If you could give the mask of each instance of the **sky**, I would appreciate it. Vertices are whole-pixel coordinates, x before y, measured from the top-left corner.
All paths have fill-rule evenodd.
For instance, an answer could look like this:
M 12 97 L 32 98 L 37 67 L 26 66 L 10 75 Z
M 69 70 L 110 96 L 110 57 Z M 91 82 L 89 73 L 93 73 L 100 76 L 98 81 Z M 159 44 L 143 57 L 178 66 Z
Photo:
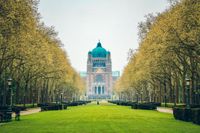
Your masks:
M 71 63 L 74 68 L 78 71 L 86 71 L 87 59 L 88 50 L 89 51 L 95 48 L 99 40 L 102 44 L 103 47 L 111 52 L 112 64 L 113 70 L 122 72 L 124 67 L 127 65 L 127 55 L 129 49 L 137 49 L 138 45 L 138 23 L 145 20 L 144 16 L 150 13 L 156 13 L 164 11 L 169 5 L 167 0 L 40 0 L 38 12 L 41 14 L 41 20 L 48 26 L 54 26 L 56 31 L 58 32 L 58 36 L 64 45 L 64 47 L 68 54 Z

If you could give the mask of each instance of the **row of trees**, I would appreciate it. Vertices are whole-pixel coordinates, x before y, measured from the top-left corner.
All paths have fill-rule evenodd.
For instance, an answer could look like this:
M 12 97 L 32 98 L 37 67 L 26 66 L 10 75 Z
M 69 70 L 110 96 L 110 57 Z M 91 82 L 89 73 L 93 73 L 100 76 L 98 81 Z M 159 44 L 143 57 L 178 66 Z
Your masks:
M 163 12 L 156 15 L 150 14 L 146 16 L 146 21 L 139 23 L 139 32 L 140 44 L 138 50 L 130 50 L 129 59 L 129 63 L 125 68 L 122 76 L 115 85 L 115 90 L 119 97 L 128 100 L 135 100 L 138 98 L 142 101 L 168 102 L 179 103 L 186 103 L 186 99 L 189 98 L 189 102 L 192 104 L 200 104 L 200 33 L 200 0 L 180 0 L 178 1 L 174 1 L 170 8 Z M 189 80 L 188 84 L 185 83 Z
M 78 73 L 72 68 L 66 53 L 63 48 L 63 45 L 59 39 L 58 40 L 57 34 L 52 27 L 48 27 L 40 22 L 40 16 L 37 11 L 37 7 L 38 1 L 34 0 L 0 0 L 0 101 L 1 105 L 9 102 L 9 87 L 7 83 L 7 79 L 11 77 L 12 79 L 12 84 L 11 88 L 13 92 L 13 102 L 17 104 L 36 103 L 58 101 L 62 93 L 63 98 L 67 100 L 72 100 L 79 97 L 82 92 L 85 86 Z

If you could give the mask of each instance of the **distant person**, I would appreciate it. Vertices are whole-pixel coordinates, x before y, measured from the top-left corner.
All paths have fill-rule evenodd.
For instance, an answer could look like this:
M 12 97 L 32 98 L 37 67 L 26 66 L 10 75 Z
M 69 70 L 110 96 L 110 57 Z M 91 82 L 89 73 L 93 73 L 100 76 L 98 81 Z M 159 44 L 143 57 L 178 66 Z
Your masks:
M 18 121 L 20 120 L 20 109 L 19 108 L 15 108 L 15 120 Z
M 97 105 L 99 105 L 99 101 L 97 101 Z

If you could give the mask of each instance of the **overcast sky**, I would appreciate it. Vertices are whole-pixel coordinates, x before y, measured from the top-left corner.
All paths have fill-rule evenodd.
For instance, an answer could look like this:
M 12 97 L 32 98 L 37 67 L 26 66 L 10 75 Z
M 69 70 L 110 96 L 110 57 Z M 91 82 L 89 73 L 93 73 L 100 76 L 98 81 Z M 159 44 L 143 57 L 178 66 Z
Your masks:
M 56 31 L 59 33 L 59 37 L 64 45 L 67 52 L 72 65 L 77 71 L 86 71 L 87 54 L 89 50 L 91 50 L 96 47 L 98 40 L 100 40 L 103 47 L 111 52 L 113 70 L 117 70 L 122 71 L 124 67 L 127 63 L 127 53 L 129 48 L 136 49 L 138 46 L 138 37 L 137 35 L 138 31 L 137 26 L 139 22 L 144 20 L 144 16 L 149 13 L 155 13 L 164 11 L 168 6 L 167 0 L 40 0 L 39 11 L 42 17 L 42 21 L 44 21 L 47 26 L 54 26 Z

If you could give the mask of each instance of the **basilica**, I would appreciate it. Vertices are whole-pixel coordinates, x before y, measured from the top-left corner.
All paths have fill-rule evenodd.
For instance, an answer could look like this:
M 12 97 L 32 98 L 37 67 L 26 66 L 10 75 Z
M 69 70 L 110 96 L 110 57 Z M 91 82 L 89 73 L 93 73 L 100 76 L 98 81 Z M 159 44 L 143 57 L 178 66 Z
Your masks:
M 88 52 L 87 67 L 87 71 L 85 75 L 85 79 L 87 84 L 86 93 L 88 99 L 110 99 L 112 96 L 113 92 L 112 88 L 114 83 L 119 76 L 119 71 L 112 72 L 112 68 L 111 53 L 104 48 L 103 49 L 101 42 L 100 44 L 100 40 L 97 44 L 96 48 L 95 48 L 91 51 Z

